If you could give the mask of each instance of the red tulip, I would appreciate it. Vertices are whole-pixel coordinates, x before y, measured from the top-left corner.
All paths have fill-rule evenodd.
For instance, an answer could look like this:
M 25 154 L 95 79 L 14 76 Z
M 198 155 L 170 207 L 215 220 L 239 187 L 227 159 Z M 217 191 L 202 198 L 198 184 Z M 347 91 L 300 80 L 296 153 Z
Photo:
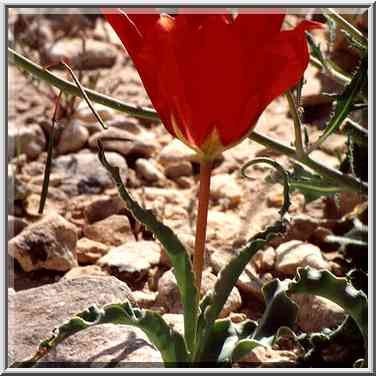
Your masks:
M 214 14 L 179 14 L 173 17 L 165 14 L 126 14 L 120 10 L 110 13 L 106 10 L 105 16 L 119 36 L 131 57 L 138 71 L 147 92 L 164 125 L 170 133 L 198 152 L 206 159 L 212 159 L 226 149 L 238 143 L 252 131 L 259 117 L 271 101 L 299 82 L 308 64 L 309 55 L 305 34 L 306 30 L 322 27 L 320 23 L 309 21 L 302 21 L 294 30 L 280 31 L 285 14 L 239 14 L 238 16 Z

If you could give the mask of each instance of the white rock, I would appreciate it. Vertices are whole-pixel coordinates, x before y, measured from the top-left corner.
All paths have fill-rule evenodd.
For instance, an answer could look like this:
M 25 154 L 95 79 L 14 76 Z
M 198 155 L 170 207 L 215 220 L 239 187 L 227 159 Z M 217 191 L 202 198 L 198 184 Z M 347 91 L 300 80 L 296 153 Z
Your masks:
M 159 160 L 162 165 L 166 166 L 184 161 L 197 161 L 197 156 L 195 151 L 187 146 L 178 139 L 174 139 L 162 149 L 159 155 Z
M 137 172 L 143 178 L 147 181 L 150 182 L 155 182 L 159 181 L 163 179 L 163 175 L 158 169 L 155 165 L 155 164 L 148 160 L 143 158 L 138 158 L 135 164 L 135 168 Z
M 34 159 L 38 157 L 40 153 L 44 151 L 46 148 L 47 143 L 46 138 L 42 129 L 39 125 L 35 124 L 31 124 L 26 126 L 20 127 L 10 127 L 8 131 L 8 147 L 9 157 L 11 158 L 17 155 L 17 153 L 24 154 L 30 159 Z
M 97 264 L 114 275 L 130 284 L 131 287 L 136 286 L 139 281 L 146 275 L 151 267 L 159 263 L 161 256 L 161 247 L 154 241 L 130 241 L 120 246 L 112 249 L 104 256 L 98 260 Z
M 219 200 L 225 198 L 229 199 L 231 204 L 235 205 L 239 204 L 242 196 L 242 190 L 240 185 L 233 176 L 234 175 L 216 175 L 212 176 L 210 188 L 211 188 L 211 195 L 215 200 Z
M 330 265 L 324 259 L 319 248 L 317 246 L 297 240 L 292 240 L 278 246 L 276 250 L 276 271 L 289 275 L 294 275 L 298 267 L 310 266 L 316 269 L 329 269 Z

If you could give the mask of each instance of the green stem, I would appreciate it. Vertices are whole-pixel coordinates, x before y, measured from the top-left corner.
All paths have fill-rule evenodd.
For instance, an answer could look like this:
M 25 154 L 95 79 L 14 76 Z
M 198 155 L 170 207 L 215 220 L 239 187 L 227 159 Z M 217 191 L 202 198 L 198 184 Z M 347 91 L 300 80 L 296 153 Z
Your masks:
M 308 157 L 303 160 L 299 159 L 295 150 L 287 146 L 258 133 L 259 132 L 253 131 L 249 138 L 260 144 L 285 155 L 302 163 L 342 186 L 348 190 L 368 194 L 368 185 L 362 182 L 357 179 L 322 165 L 318 162 L 314 161 Z M 12 62 L 21 68 L 30 73 L 34 76 L 54 86 L 67 93 L 83 98 L 83 96 L 78 87 L 71 83 L 47 71 L 38 65 L 27 59 L 13 50 L 8 48 L 9 57 Z M 160 121 L 157 112 L 151 109 L 147 109 L 126 104 L 120 101 L 88 89 L 84 88 L 89 98 L 93 101 L 104 105 L 108 107 L 128 114 L 132 116 L 158 122 Z
M 38 78 L 48 83 L 64 92 L 84 99 L 84 96 L 78 87 L 74 84 L 61 78 L 29 60 L 12 49 L 8 47 L 8 55 L 11 62 Z M 93 101 L 118 111 L 127 113 L 132 116 L 149 120 L 154 120 L 159 121 L 158 115 L 151 109 L 128 105 L 116 99 L 99 93 L 90 89 L 84 88 L 85 91 L 89 98 Z
M 302 126 L 295 99 L 291 91 L 289 89 L 286 93 L 286 95 L 289 105 L 290 112 L 293 118 L 294 128 L 295 140 L 295 144 L 296 152 L 300 159 L 304 158 L 305 154 L 302 137 Z
M 347 32 L 357 41 L 363 45 L 366 46 L 368 45 L 368 39 L 355 27 L 345 19 L 337 13 L 334 9 L 330 8 L 322 8 L 323 13 L 327 16 L 334 20 L 339 26 Z
M 277 142 L 268 137 L 253 131 L 249 137 L 252 140 L 266 147 L 281 153 L 292 159 L 296 160 L 309 167 L 338 185 L 342 186 L 347 189 L 345 190 L 358 192 L 364 194 L 368 194 L 368 185 L 353 177 L 344 174 L 339 171 L 323 165 L 307 156 L 303 159 L 300 159 L 295 150 L 288 146 Z

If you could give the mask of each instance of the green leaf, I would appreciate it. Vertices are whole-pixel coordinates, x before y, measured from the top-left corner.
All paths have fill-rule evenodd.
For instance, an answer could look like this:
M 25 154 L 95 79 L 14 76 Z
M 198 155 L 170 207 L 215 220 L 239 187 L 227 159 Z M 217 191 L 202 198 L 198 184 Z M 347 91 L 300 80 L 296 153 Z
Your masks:
M 188 349 L 192 352 L 195 345 L 195 339 L 197 324 L 198 309 L 197 305 L 198 297 L 198 293 L 194 281 L 194 277 L 190 258 L 186 249 L 171 229 L 159 221 L 157 219 L 152 212 L 141 207 L 131 196 L 126 189 L 121 179 L 118 167 L 111 166 L 106 159 L 102 145 L 98 142 L 99 152 L 99 158 L 102 164 L 112 176 L 116 183 L 120 196 L 126 203 L 129 210 L 137 221 L 141 222 L 147 229 L 151 231 L 164 247 L 174 269 L 173 270 L 179 290 L 184 310 L 184 325 L 185 337 Z
M 312 172 L 304 168 L 301 164 L 292 162 L 293 166 L 293 171 L 288 173 L 288 182 L 291 192 L 299 192 L 304 195 L 306 203 L 311 202 L 323 196 L 332 196 L 344 190 L 344 188 L 333 184 L 332 182 L 324 179 L 318 174 Z M 278 172 L 276 172 L 266 177 L 266 181 L 270 183 L 275 183 L 276 181 L 283 185 L 282 175 Z
M 15 367 L 31 367 L 44 356 L 48 353 L 48 351 L 67 338 L 80 331 L 93 326 L 106 323 L 110 323 L 120 325 L 128 325 L 137 327 L 144 331 L 151 343 L 157 347 L 161 354 L 164 362 L 166 366 L 185 365 L 189 360 L 189 356 L 186 349 L 183 337 L 166 323 L 160 315 L 156 312 L 132 307 L 128 300 L 127 302 L 118 304 L 109 304 L 100 309 L 95 306 L 91 306 L 86 310 L 81 312 L 60 326 L 54 329 L 53 334 L 49 339 L 42 341 L 36 354 L 31 358 L 14 364 Z
M 296 280 L 290 283 L 289 289 L 289 293 L 302 293 L 316 295 L 329 299 L 343 308 L 354 320 L 363 336 L 366 348 L 368 341 L 368 300 L 366 295 L 361 291 L 354 288 L 346 278 L 340 278 L 325 270 L 320 271 L 307 267 L 298 269 Z
M 212 327 L 206 348 L 201 361 L 207 363 L 211 363 L 223 366 L 231 365 L 233 356 L 233 352 L 239 342 L 252 335 L 257 327 L 257 322 L 250 320 L 246 320 L 238 324 L 233 323 L 230 319 L 226 318 L 227 319 L 220 319 L 216 320 Z
M 286 294 L 288 284 L 277 279 L 275 279 L 264 285 L 263 290 L 266 306 L 264 314 L 254 335 L 254 339 L 258 340 L 262 343 L 271 345 L 275 335 L 280 327 L 291 327 L 295 322 L 297 314 L 297 306 Z
M 197 351 L 194 357 L 195 361 L 200 361 L 208 351 L 209 341 L 213 326 L 238 279 L 248 263 L 257 251 L 266 245 L 271 238 L 285 231 L 287 221 L 281 220 L 270 226 L 264 231 L 255 235 L 248 243 L 220 272 L 213 290 L 202 301 L 200 305 L 200 312 L 197 335 L 198 340 Z
M 311 146 L 310 150 L 316 149 L 332 134 L 337 131 L 352 109 L 352 105 L 355 99 L 360 92 L 367 79 L 367 59 L 363 57 L 361 64 L 359 68 L 343 92 L 338 98 L 336 104 L 335 112 L 333 116 L 330 120 L 324 131 L 317 141 Z

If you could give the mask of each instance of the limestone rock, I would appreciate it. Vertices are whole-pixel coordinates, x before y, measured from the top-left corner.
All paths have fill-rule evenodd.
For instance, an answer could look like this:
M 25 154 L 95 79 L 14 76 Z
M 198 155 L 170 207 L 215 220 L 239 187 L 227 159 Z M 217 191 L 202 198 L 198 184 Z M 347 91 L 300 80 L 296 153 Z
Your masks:
M 228 199 L 233 206 L 239 204 L 242 196 L 242 190 L 240 185 L 232 175 L 224 175 L 214 175 L 211 180 L 211 196 L 216 200 L 224 199 Z
M 121 198 L 117 195 L 118 196 L 113 197 L 102 195 L 89 203 L 84 210 L 84 215 L 88 222 L 91 223 L 99 221 L 104 219 L 114 214 L 118 214 L 125 205 Z
M 54 270 L 65 271 L 77 266 L 76 252 L 75 251 L 77 239 L 77 232 L 75 226 L 60 216 L 56 214 L 47 217 L 31 225 L 21 233 L 8 242 L 8 251 L 9 255 L 17 259 L 17 260 L 25 271 L 30 271 L 44 268 Z
M 8 338 L 9 362 L 19 361 L 34 354 L 40 342 L 50 336 L 53 329 L 63 323 L 77 313 L 94 304 L 100 307 L 107 304 L 123 302 L 128 300 L 135 304 L 134 299 L 127 285 L 113 277 L 87 277 L 66 280 L 13 294 L 9 296 L 9 315 Z M 143 333 L 139 330 L 123 325 L 104 324 L 84 330 L 73 335 L 58 345 L 39 363 L 37 367 L 83 367 L 130 366 L 134 367 L 136 363 L 141 367 L 155 364 L 160 367 L 161 359 L 159 353 L 148 341 Z
M 110 68 L 115 64 L 117 56 L 117 50 L 111 44 L 89 39 L 85 39 L 84 45 L 80 38 L 76 38 L 70 39 L 64 38 L 54 44 L 51 49 L 46 49 L 42 56 L 42 65 L 56 64 L 64 60 L 68 60 L 69 64 L 72 69 L 88 70 L 92 70 L 104 68 Z
M 155 165 L 155 164 L 148 160 L 143 158 L 138 158 L 135 164 L 135 167 L 136 171 L 142 178 L 151 183 L 154 183 L 163 180 L 163 175 L 158 169 Z
M 155 241 L 128 241 L 128 242 L 118 247 L 112 249 L 104 256 L 98 260 L 98 265 L 120 279 L 125 281 L 134 287 L 136 287 L 140 281 L 142 281 L 152 266 L 159 263 L 161 256 L 161 247 Z
M 320 249 L 316 246 L 296 240 L 292 240 L 282 244 L 276 249 L 276 262 L 275 266 L 277 271 L 289 275 L 294 275 L 298 267 L 310 266 L 316 269 L 329 269 L 330 267 L 327 261 L 325 261 L 321 253 Z
M 197 161 L 196 152 L 177 139 L 173 139 L 172 141 L 163 148 L 159 154 L 159 160 L 162 165 L 166 167 L 170 165 L 186 161 L 192 162 L 193 161 Z
M 325 328 L 335 328 L 343 321 L 346 315 L 342 308 L 330 300 L 318 296 L 303 294 L 294 294 L 290 297 L 298 304 L 298 308 L 297 324 L 302 331 L 310 333 L 313 332 L 318 332 Z
M 103 256 L 108 252 L 109 246 L 93 240 L 83 237 L 78 240 L 77 243 L 76 250 L 78 262 L 81 264 L 86 264 L 95 263 Z
M 83 148 L 88 140 L 89 136 L 89 131 L 79 123 L 76 121 L 74 121 L 66 125 L 61 134 L 59 140 L 56 150 L 59 154 L 65 154 L 74 152 L 78 151 Z
M 10 127 L 8 131 L 8 151 L 9 153 L 8 158 L 14 157 L 17 153 L 24 154 L 30 159 L 34 159 L 38 157 L 46 148 L 47 143 L 46 138 L 42 129 L 38 124 L 28 124 L 30 125 L 19 127 Z
M 109 274 L 98 266 L 99 265 L 88 265 L 86 266 L 79 266 L 72 269 L 66 273 L 63 277 L 65 279 L 83 278 L 88 277 L 94 277 L 109 276 Z
M 112 215 L 112 216 L 85 227 L 83 232 L 86 237 L 92 240 L 102 243 L 106 245 L 118 246 L 123 243 L 132 239 L 134 239 L 128 218 L 124 215 Z
M 12 215 L 8 215 L 8 239 L 10 239 L 15 236 L 17 235 L 24 229 L 28 226 L 28 223 L 20 217 L 16 217 Z
M 115 151 L 127 158 L 128 156 L 148 158 L 156 151 L 155 141 L 150 133 L 143 131 L 141 135 L 136 135 L 128 131 L 120 129 L 114 127 L 106 130 L 103 130 L 91 136 L 89 140 L 89 146 L 94 149 L 97 149 L 97 144 L 98 140 L 101 140 L 106 150 Z M 106 140 L 106 138 L 117 138 L 120 140 Z
M 192 165 L 189 161 L 182 161 L 178 163 L 169 164 L 165 169 L 165 175 L 169 178 L 174 180 L 182 177 L 191 176 L 193 172 Z

